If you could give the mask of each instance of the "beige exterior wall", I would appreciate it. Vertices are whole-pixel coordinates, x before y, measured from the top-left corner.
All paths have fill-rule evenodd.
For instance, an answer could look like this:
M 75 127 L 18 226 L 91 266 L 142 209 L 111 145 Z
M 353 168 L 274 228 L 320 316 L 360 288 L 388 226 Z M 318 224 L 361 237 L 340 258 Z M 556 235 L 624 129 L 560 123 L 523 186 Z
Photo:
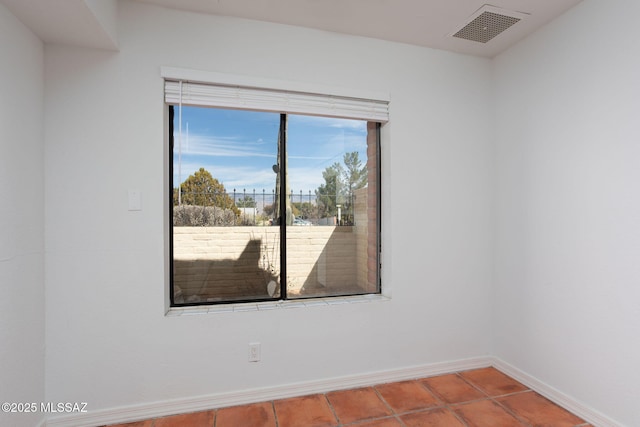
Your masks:
M 279 281 L 280 268 L 279 249 L 279 227 L 243 226 L 239 227 L 174 227 L 174 284 L 179 286 L 185 298 L 198 294 L 203 300 L 232 299 L 238 295 L 267 296 L 266 287 L 270 280 Z M 291 295 L 303 295 L 321 290 L 325 292 L 347 288 L 352 289 L 356 286 L 366 289 L 363 285 L 366 281 L 366 250 L 361 249 L 362 244 L 366 245 L 366 235 L 363 242 L 361 231 L 357 227 L 345 226 L 295 226 L 287 228 L 287 292 Z M 358 258 L 358 252 L 365 252 Z

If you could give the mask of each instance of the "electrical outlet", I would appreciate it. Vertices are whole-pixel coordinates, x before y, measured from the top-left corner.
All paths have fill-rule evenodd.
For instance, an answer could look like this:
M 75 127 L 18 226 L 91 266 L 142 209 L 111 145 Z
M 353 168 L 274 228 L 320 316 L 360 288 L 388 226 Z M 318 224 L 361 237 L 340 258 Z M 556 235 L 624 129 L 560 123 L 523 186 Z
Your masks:
M 258 342 L 254 343 L 249 343 L 248 360 L 250 362 L 259 362 L 261 357 L 261 344 Z

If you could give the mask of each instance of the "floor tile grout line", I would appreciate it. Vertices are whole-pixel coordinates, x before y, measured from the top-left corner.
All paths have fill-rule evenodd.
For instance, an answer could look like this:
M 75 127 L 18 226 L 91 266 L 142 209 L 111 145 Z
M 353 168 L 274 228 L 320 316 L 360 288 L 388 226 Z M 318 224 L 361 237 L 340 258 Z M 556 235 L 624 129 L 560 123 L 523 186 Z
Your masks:
M 447 405 L 447 402 L 437 393 L 433 391 L 422 381 L 426 379 L 427 378 L 417 378 L 413 380 L 415 382 L 425 390 L 439 402 L 441 404 L 438 407 Z
M 444 409 L 450 413 L 463 424 L 464 427 L 469 427 L 468 423 L 457 414 L 451 406 L 458 405 L 458 403 L 450 404 L 446 403 L 441 406 L 439 406 L 417 410 L 410 411 L 400 414 L 402 416 L 406 415 L 410 415 L 424 412 L 428 412 L 440 409 Z M 476 401 L 487 400 L 489 399 L 483 398 L 484 399 L 473 400 Z M 459 404 L 461 404 L 469 402 L 463 402 Z
M 424 377 L 426 378 L 421 378 L 417 379 L 417 382 L 425 389 L 445 405 L 449 404 L 448 403 L 442 396 L 426 384 L 424 380 L 431 377 Z
M 279 427 L 279 422 L 275 406 L 275 400 L 271 400 L 270 402 L 274 416 L 275 427 Z
M 344 427 L 360 423 L 374 421 L 385 419 L 395 418 L 402 426 L 406 425 L 402 419 L 403 416 L 426 412 L 428 412 L 439 409 L 444 409 L 453 415 L 465 427 L 469 427 L 468 423 L 459 416 L 450 406 L 454 405 L 447 402 L 425 384 L 421 382 L 422 378 L 417 378 L 410 380 L 405 380 L 411 382 L 416 382 L 434 397 L 435 397 L 439 404 L 435 406 L 400 412 L 395 411 L 388 403 L 377 389 L 375 384 L 372 387 L 378 396 L 391 411 L 392 415 L 361 420 L 349 424 L 345 424 Z M 473 400 L 473 401 L 490 400 L 491 398 L 484 393 L 486 397 Z M 459 404 L 471 402 L 472 401 L 466 402 L 454 403 Z M 382 383 L 377 385 L 383 385 L 388 383 Z
M 528 388 L 525 390 L 493 396 L 471 380 L 464 377 L 461 373 L 467 371 L 459 371 L 454 373 L 456 376 L 472 387 L 477 390 L 485 396 L 484 398 L 479 398 L 464 402 L 457 402 L 450 405 L 453 406 L 460 406 L 464 404 L 467 404 L 486 400 L 494 402 L 502 408 L 506 410 L 506 412 L 513 416 L 517 421 L 526 425 L 526 427 L 531 427 L 531 425 L 523 420 L 518 416 L 510 410 L 496 400 L 496 398 L 502 397 L 506 397 L 532 391 L 532 390 Z M 457 416 L 458 416 L 457 412 L 451 408 L 451 411 Z
M 323 397 L 324 395 L 325 400 L 329 407 L 335 419 L 338 424 L 336 425 L 339 427 L 343 425 L 329 398 L 328 397 L 328 393 L 322 393 Z
M 461 376 L 462 372 L 467 372 L 465 371 L 459 371 L 455 373 L 460 379 L 489 398 L 491 398 L 491 396 L 483 389 L 470 380 L 466 378 L 462 375 Z
M 390 414 L 392 415 L 388 415 L 379 417 L 367 418 L 347 423 L 342 424 L 341 422 L 338 426 L 339 427 L 349 427 L 356 426 L 360 424 L 389 419 L 394 419 L 398 420 L 404 427 L 404 423 L 399 419 L 399 414 Z
M 454 417 L 460 421 L 465 427 L 469 427 L 469 425 L 466 421 L 466 420 L 461 417 L 463 416 L 461 416 L 449 406 L 447 406 L 447 410 L 451 413 L 452 413 Z
M 492 398 L 491 400 L 500 407 L 515 418 L 517 420 L 523 424 L 528 427 L 533 427 L 531 423 L 524 419 L 508 407 L 497 400 L 497 398 L 502 397 L 507 397 L 519 394 L 522 394 L 520 393 L 511 393 L 511 394 L 500 396 L 496 396 L 496 398 Z M 525 392 L 532 392 L 532 390 L 528 390 Z
M 485 400 L 490 397 L 484 392 L 466 381 L 460 377 L 464 382 L 471 386 L 476 390 L 482 393 L 483 397 L 457 402 L 449 402 L 436 391 L 432 389 L 429 385 L 424 383 L 425 382 L 420 381 L 421 384 L 437 398 L 443 403 L 443 405 L 448 407 L 451 406 L 464 404 L 478 401 Z M 457 375 L 457 371 L 451 374 Z M 432 377 L 426 377 L 427 379 Z
M 397 420 L 404 426 L 405 424 L 400 420 L 400 416 L 404 415 L 408 413 L 415 412 L 424 411 L 425 409 L 418 410 L 406 412 L 398 412 L 394 410 L 377 389 L 376 387 L 380 385 L 397 383 L 395 381 L 390 383 L 382 383 L 370 386 L 360 387 L 346 390 L 357 390 L 369 388 L 373 390 L 376 395 L 389 411 L 389 414 L 377 417 L 366 418 L 348 423 L 340 423 L 338 427 L 356 425 L 360 423 L 380 420 L 393 418 Z M 336 412 L 336 419 L 341 422 Z M 330 404 L 331 404 L 330 400 L 327 395 Z M 432 407 L 427 409 L 433 409 Z
M 395 418 L 398 423 L 399 423 L 401 427 L 407 427 L 403 420 L 402 419 L 399 415 L 396 415 L 392 418 Z
M 397 412 L 384 398 L 377 388 L 377 386 L 387 384 L 393 384 L 401 382 L 415 382 L 419 385 L 423 385 L 420 382 L 420 378 L 415 378 L 417 379 L 406 380 L 388 383 L 383 383 L 376 385 L 372 387 L 386 406 L 391 410 L 392 414 L 399 415 L 399 416 L 413 413 L 426 411 L 439 408 L 446 406 L 446 402 L 445 402 L 436 395 L 427 389 L 426 391 L 430 393 L 436 400 L 439 404 L 434 406 L 426 407 L 418 409 L 400 412 Z
M 419 409 L 412 410 L 401 412 L 394 412 L 394 414 L 392 415 L 401 416 L 410 415 L 418 413 L 427 412 L 438 409 L 441 409 L 446 408 L 446 405 L 440 405 L 442 406 L 427 407 Z
M 493 396 L 486 392 L 470 380 L 460 374 L 466 371 L 460 371 L 456 373 L 460 378 L 484 394 L 490 399 L 495 401 L 497 403 L 502 407 L 505 407 L 496 400 L 497 398 L 508 397 L 520 394 L 531 392 L 538 394 L 536 391 L 516 380 L 515 379 L 494 367 L 492 368 L 495 369 L 499 372 L 522 385 L 527 389 L 503 394 Z M 517 417 L 519 421 L 521 417 Z M 530 425 L 526 421 L 525 424 Z M 508 412 L 511 413 L 510 409 Z M 512 414 L 515 415 L 515 413 Z
M 378 385 L 382 385 L 383 384 L 379 384 L 372 386 L 372 387 L 374 391 L 377 395 L 379 399 L 383 402 L 386 407 L 390 410 L 391 414 L 396 415 L 396 412 L 391 406 L 384 398 L 380 392 L 377 388 Z
M 439 395 L 437 391 L 431 389 L 429 385 L 424 382 L 420 381 L 420 383 L 439 399 L 445 403 L 445 408 L 457 419 L 466 427 L 468 427 L 468 424 L 464 418 L 455 411 L 454 407 L 476 402 L 488 400 L 493 399 L 490 395 L 468 380 L 460 375 L 458 374 L 465 371 L 459 371 L 451 373 L 468 385 L 482 394 L 484 396 L 480 398 L 457 402 L 449 402 Z
M 534 391 L 535 390 L 527 389 L 528 390 L 524 390 L 508 393 L 492 396 L 489 397 L 493 398 L 498 398 L 509 397 L 521 394 L 530 393 L 539 394 Z
M 465 404 L 486 400 L 492 401 L 504 409 L 519 422 L 524 423 L 527 427 L 531 427 L 530 424 L 525 422 L 514 413 L 506 408 L 495 399 L 498 397 L 503 397 L 517 394 L 532 391 L 528 388 L 517 392 L 504 394 L 505 395 L 492 396 L 486 391 L 470 379 L 463 376 L 462 373 L 469 371 L 473 371 L 475 369 L 459 371 L 453 373 L 464 382 L 487 397 L 480 399 L 476 399 L 464 402 L 457 402 L 450 406 L 458 406 Z M 461 419 L 461 418 L 454 409 L 449 407 L 451 412 L 466 425 L 468 425 L 465 420 Z M 494 366 L 492 368 L 497 370 Z M 502 372 L 498 370 L 498 372 Z
M 547 401 L 551 404 L 563 410 L 580 419 L 584 422 L 573 427 L 587 426 L 591 425 L 582 419 L 582 418 L 571 411 L 559 405 L 532 389 L 528 389 L 523 391 L 510 393 L 504 395 L 496 396 L 492 399 L 496 401 L 496 403 L 504 408 L 509 412 L 514 414 L 518 419 L 522 418 L 516 414 L 515 411 L 509 410 L 511 409 L 497 400 L 499 398 L 511 397 L 516 395 L 528 393 L 532 393 L 538 396 Z M 534 425 L 526 421 L 522 421 L 529 426 L 531 427 Z

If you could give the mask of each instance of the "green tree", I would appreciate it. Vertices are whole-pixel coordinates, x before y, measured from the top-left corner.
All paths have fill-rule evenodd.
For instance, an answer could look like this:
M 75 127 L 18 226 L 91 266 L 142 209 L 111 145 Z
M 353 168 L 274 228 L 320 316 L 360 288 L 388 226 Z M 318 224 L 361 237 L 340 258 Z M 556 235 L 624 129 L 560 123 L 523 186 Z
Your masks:
M 182 204 L 201 206 L 216 206 L 225 209 L 230 209 L 238 216 L 240 212 L 234 203 L 232 199 L 227 193 L 223 185 L 206 170 L 201 168 L 186 179 L 180 186 L 180 200 Z M 178 193 L 176 188 L 174 191 L 174 205 L 178 205 Z
M 344 154 L 342 164 L 337 162 L 325 169 L 323 176 L 325 183 L 321 185 L 316 191 L 318 203 L 319 217 L 327 217 L 337 215 L 337 205 L 342 205 L 342 216 L 346 223 L 353 220 L 352 215 L 352 204 L 354 191 L 367 185 L 368 173 L 366 165 L 362 165 L 358 152 L 350 152 Z
M 255 201 L 252 197 L 246 196 L 236 201 L 236 206 L 240 208 L 256 208 L 256 203 Z
M 313 204 L 309 202 L 294 202 L 291 207 L 297 212 L 295 216 L 301 216 L 304 218 L 312 218 L 317 216 L 317 207 Z
M 354 191 L 363 187 L 367 184 L 367 169 L 366 165 L 362 166 L 362 162 L 359 158 L 359 152 L 351 152 L 349 153 L 345 153 L 343 158 L 345 169 L 343 172 L 343 179 L 346 186 L 346 192 L 349 197 L 353 194 Z
M 344 185 L 343 180 L 344 168 L 341 163 L 336 163 L 326 168 L 323 172 L 323 176 L 325 183 L 320 185 L 316 191 L 319 213 L 319 217 L 327 217 L 336 215 L 337 211 L 336 205 L 342 203 L 344 198 Z
M 343 180 L 345 184 L 345 189 L 344 214 L 343 216 L 345 223 L 353 223 L 353 211 L 354 191 L 363 187 L 366 186 L 368 179 L 368 174 L 366 165 L 362 166 L 362 162 L 359 158 L 359 152 L 351 152 L 349 153 L 345 153 L 343 159 L 345 167 L 343 174 Z

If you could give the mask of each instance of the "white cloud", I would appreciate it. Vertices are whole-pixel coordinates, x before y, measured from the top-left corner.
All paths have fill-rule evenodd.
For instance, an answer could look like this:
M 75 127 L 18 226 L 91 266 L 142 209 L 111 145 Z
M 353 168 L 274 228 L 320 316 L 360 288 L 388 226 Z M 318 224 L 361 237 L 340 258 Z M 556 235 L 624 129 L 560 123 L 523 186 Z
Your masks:
M 188 139 L 183 131 L 182 138 L 180 169 L 177 164 L 178 142 L 178 134 L 174 135 L 174 186 L 201 168 L 205 168 L 231 192 L 235 188 L 239 193 L 246 189 L 251 194 L 255 188 L 256 194 L 262 194 L 263 188 L 266 194 L 270 194 L 275 186 L 276 176 L 272 169 L 272 165 L 277 162 L 277 140 L 268 138 L 231 136 L 224 137 L 190 132 Z M 342 163 L 344 153 L 356 151 L 361 153 L 361 161 L 366 164 L 366 122 L 362 121 L 308 116 L 295 116 L 295 127 L 300 131 L 291 136 L 289 143 L 289 176 L 290 188 L 298 195 L 301 189 L 304 196 L 314 192 L 324 181 L 322 174 L 326 168 L 337 162 Z
M 311 125 L 321 127 L 327 127 L 344 129 L 359 130 L 366 133 L 367 122 L 360 120 L 336 118 L 316 116 L 294 115 L 289 115 L 289 121 L 298 124 Z
M 247 142 L 235 137 L 220 137 L 204 135 L 190 135 L 188 139 L 183 135 L 181 148 L 179 140 L 176 134 L 174 137 L 174 152 L 177 153 L 181 149 L 182 155 L 190 155 L 220 157 L 275 157 L 276 154 L 265 152 L 259 148 L 265 146 L 261 139 L 257 142 Z

